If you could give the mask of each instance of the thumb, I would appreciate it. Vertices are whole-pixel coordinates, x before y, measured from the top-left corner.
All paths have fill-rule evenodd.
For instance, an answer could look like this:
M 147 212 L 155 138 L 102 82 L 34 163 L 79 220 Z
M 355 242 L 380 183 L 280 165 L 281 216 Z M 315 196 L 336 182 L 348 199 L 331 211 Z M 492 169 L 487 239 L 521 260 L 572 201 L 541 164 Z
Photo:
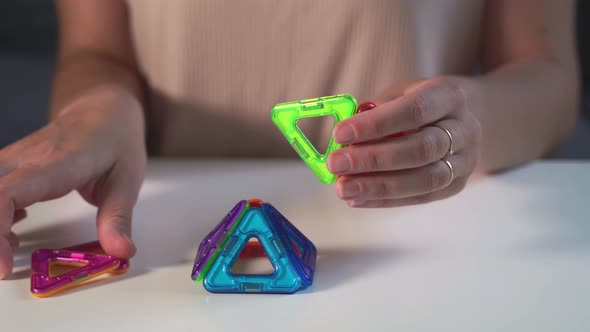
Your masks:
M 136 248 L 131 238 L 132 222 L 133 209 L 135 205 L 141 185 L 142 176 L 137 178 L 137 170 L 130 172 L 126 172 L 123 167 L 115 166 L 107 176 L 103 182 L 99 182 L 95 190 L 98 208 L 97 220 L 98 236 L 101 246 L 107 254 L 122 258 L 130 258 L 134 256 L 136 252 Z
M 419 80 L 405 80 L 399 81 L 389 86 L 383 90 L 376 96 L 372 100 L 376 105 L 380 105 L 396 99 L 405 95 L 412 91 L 416 88 L 421 84 L 426 81 L 421 79 Z

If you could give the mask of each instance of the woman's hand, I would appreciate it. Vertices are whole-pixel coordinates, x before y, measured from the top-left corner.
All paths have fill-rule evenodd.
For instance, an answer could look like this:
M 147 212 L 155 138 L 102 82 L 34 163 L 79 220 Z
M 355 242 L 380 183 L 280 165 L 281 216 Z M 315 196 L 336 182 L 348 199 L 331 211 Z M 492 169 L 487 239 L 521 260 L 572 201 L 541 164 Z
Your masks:
M 332 152 L 328 159 L 328 167 L 331 172 L 340 176 L 336 184 L 337 195 L 353 207 L 390 207 L 425 203 L 449 197 L 461 191 L 475 168 L 480 153 L 481 128 L 478 121 L 467 106 L 469 97 L 462 85 L 462 80 L 457 78 L 435 78 L 407 86 L 403 89 L 389 88 L 375 101 L 377 108 L 358 114 L 337 124 L 333 132 L 336 142 L 350 146 Z M 391 136 L 405 131 L 403 136 Z
M 0 280 L 10 274 L 13 266 L 13 249 L 18 243 L 17 237 L 11 230 L 12 225 L 25 217 L 25 208 L 35 203 L 61 197 L 77 189 L 85 200 L 98 207 L 97 224 L 99 241 L 108 254 L 124 258 L 132 257 L 136 250 L 131 238 L 131 226 L 132 212 L 143 180 L 146 158 L 144 139 L 144 121 L 142 107 L 132 95 L 123 90 L 105 86 L 86 93 L 74 100 L 61 111 L 60 115 L 40 130 L 0 151 Z

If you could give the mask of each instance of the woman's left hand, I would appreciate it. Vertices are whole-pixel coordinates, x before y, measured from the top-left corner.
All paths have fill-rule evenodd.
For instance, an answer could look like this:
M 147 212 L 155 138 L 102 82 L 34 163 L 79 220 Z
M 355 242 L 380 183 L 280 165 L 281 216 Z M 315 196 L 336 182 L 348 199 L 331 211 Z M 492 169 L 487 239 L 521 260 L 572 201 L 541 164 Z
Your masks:
M 375 101 L 377 106 L 372 110 L 358 114 L 337 124 L 333 132 L 335 141 L 349 146 L 330 153 L 327 166 L 331 172 L 340 176 L 336 184 L 337 195 L 353 207 L 392 207 L 425 203 L 449 197 L 461 191 L 476 167 L 480 152 L 481 128 L 478 120 L 467 107 L 469 99 L 461 79 L 444 77 L 431 79 L 410 85 L 403 89 L 393 87 L 384 91 L 383 96 Z

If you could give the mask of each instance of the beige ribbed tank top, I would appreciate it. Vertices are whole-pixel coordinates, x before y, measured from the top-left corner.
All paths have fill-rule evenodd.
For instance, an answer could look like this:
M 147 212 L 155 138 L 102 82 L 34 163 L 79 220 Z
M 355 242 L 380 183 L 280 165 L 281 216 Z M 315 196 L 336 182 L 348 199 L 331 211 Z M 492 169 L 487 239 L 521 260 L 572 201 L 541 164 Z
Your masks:
M 269 112 L 275 103 L 343 93 L 353 94 L 359 102 L 372 98 L 390 84 L 438 75 L 468 73 L 476 60 L 484 0 L 165 0 L 128 0 L 133 38 L 140 66 L 149 86 L 150 135 L 155 138 L 153 147 L 159 154 L 169 156 L 221 156 L 258 157 L 295 156 L 294 152 L 271 122 Z M 330 128 L 318 123 L 304 128 L 312 140 L 319 140 L 328 135 Z

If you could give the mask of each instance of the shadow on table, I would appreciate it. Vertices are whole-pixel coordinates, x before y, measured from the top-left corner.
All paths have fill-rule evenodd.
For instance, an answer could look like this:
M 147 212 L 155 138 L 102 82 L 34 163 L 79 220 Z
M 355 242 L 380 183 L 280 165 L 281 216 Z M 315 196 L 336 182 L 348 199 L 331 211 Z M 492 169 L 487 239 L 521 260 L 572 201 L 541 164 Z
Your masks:
M 394 248 L 328 248 L 319 250 L 313 286 L 304 292 L 315 293 L 330 289 L 338 286 L 345 282 L 349 282 L 355 279 L 361 278 L 370 274 L 388 261 L 401 261 L 414 253 Z
M 137 254 L 131 261 L 132 267 L 127 274 L 113 279 L 114 281 L 143 274 L 160 267 L 183 265 L 193 261 L 199 244 L 205 236 L 239 200 L 256 197 L 269 201 L 278 208 L 292 206 L 307 206 L 323 200 L 322 195 L 333 195 L 332 191 L 320 186 L 313 177 L 301 172 L 293 172 L 293 163 L 286 163 L 278 172 L 275 168 L 271 171 L 278 181 L 261 181 L 276 163 L 241 170 L 236 166 L 225 170 L 221 181 L 218 167 L 211 163 L 211 168 L 201 166 L 196 173 L 194 163 L 187 162 L 186 166 L 178 166 L 172 174 L 165 173 L 165 168 L 155 170 L 157 181 L 165 185 L 153 192 L 143 195 L 134 212 L 134 232 L 133 237 L 138 249 Z M 29 278 L 30 270 L 20 271 L 30 266 L 30 256 L 33 251 L 42 248 L 61 248 L 97 239 L 95 217 L 93 213 L 74 219 L 45 223 L 40 227 L 24 232 L 17 232 L 22 246 L 15 252 L 15 272 L 11 278 Z M 290 184 L 286 191 L 278 179 L 288 179 Z M 232 184 L 231 188 L 221 186 L 219 182 Z M 216 175 L 208 176 L 209 172 Z
M 522 199 L 522 209 L 536 217 L 533 222 L 546 230 L 542 236 L 531 242 L 522 244 L 526 250 L 536 254 L 559 253 L 565 251 L 590 251 L 590 197 L 583 194 L 589 192 L 586 188 L 582 194 L 577 189 L 590 187 L 590 176 L 575 177 L 569 173 L 570 167 L 582 167 L 578 165 L 563 163 L 556 167 L 529 167 L 516 169 L 512 171 L 503 173 L 498 180 L 515 187 L 523 192 Z M 562 173 L 552 172 L 553 169 Z
M 71 221 L 67 221 L 53 224 L 50 226 L 40 227 L 31 231 L 23 232 L 17 232 L 20 243 L 14 254 L 14 271 L 9 279 L 25 279 L 30 277 L 30 272 L 31 256 L 32 252 L 38 249 L 47 248 L 58 249 L 72 245 L 90 241 L 91 239 L 84 237 L 88 234 L 96 234 L 96 222 L 90 217 L 83 217 Z M 83 236 L 85 239 L 80 240 Z
M 22 243 L 15 252 L 14 271 L 9 279 L 17 280 L 30 278 L 31 273 L 30 266 L 31 262 L 30 258 L 33 251 L 43 248 L 55 248 L 57 249 L 94 240 L 91 238 L 87 238 L 88 234 L 96 234 L 96 223 L 92 216 L 73 220 L 43 227 L 27 232 L 19 233 L 19 239 Z M 67 293 L 75 292 L 124 279 L 131 278 L 145 273 L 149 270 L 146 267 L 132 263 L 132 267 L 127 273 L 116 276 L 112 278 L 102 277 L 85 282 L 84 287 L 71 289 Z M 96 239 L 96 235 L 92 236 Z

